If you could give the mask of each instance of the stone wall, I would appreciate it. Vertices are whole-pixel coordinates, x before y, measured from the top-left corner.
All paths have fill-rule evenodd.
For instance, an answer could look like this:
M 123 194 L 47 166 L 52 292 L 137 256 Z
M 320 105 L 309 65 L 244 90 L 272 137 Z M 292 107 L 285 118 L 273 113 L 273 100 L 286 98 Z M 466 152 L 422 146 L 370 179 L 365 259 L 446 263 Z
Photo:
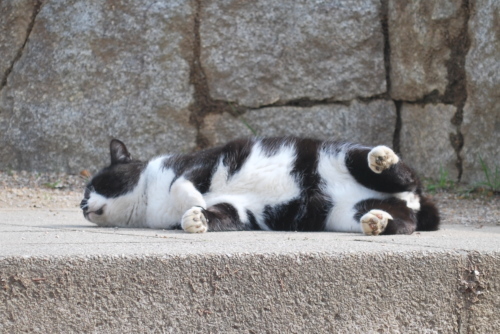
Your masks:
M 483 180 L 479 157 L 494 167 L 500 152 L 500 3 L 495 0 L 448 0 L 438 1 L 359 0 L 289 1 L 265 0 L 166 0 L 154 2 L 143 0 L 89 1 L 77 0 L 3 0 L 0 8 L 0 169 L 78 172 L 83 169 L 95 170 L 108 162 L 108 141 L 114 137 L 124 140 L 136 157 L 146 159 L 158 153 L 187 152 L 222 143 L 232 138 L 253 135 L 301 135 L 321 138 L 334 137 L 370 144 L 385 144 L 393 147 L 425 177 L 437 177 L 440 170 L 446 170 L 455 178 L 472 183 Z

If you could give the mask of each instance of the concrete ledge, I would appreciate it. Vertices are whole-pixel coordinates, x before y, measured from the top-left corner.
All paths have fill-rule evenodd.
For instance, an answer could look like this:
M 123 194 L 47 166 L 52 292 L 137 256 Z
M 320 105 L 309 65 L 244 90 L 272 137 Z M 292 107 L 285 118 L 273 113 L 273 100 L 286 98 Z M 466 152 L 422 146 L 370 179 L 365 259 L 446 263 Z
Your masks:
M 0 313 L 5 315 L 0 322 L 0 333 L 30 332 L 161 333 L 295 333 L 326 332 L 387 333 L 391 332 L 418 333 L 492 333 L 500 329 L 500 227 L 485 226 L 481 228 L 449 225 L 437 232 L 400 236 L 367 237 L 360 235 L 333 233 L 233 232 L 190 235 L 177 231 L 142 230 L 97 228 L 85 222 L 78 211 L 0 210 L 0 276 L 1 294 Z

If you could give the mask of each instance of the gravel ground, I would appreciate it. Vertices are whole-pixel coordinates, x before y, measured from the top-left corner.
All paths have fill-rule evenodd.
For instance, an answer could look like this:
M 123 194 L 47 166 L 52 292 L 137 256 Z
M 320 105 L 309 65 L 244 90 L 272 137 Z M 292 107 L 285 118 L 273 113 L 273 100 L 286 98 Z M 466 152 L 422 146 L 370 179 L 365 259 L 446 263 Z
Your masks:
M 83 189 L 90 174 L 85 170 L 79 175 L 72 175 L 57 173 L 0 172 L 0 209 L 8 208 L 37 209 L 78 209 L 83 193 Z M 447 192 L 439 192 L 429 195 L 437 204 L 440 210 L 443 224 L 454 224 L 473 225 L 479 227 L 486 225 L 495 225 L 500 226 L 500 196 L 489 193 L 474 193 L 466 195 L 458 192 L 449 191 Z
M 0 209 L 5 208 L 29 208 L 36 209 L 40 208 L 51 209 L 58 209 L 79 208 L 79 204 L 82 198 L 83 191 L 86 181 L 85 172 L 81 175 L 70 175 L 58 173 L 43 173 L 15 172 L 0 172 Z

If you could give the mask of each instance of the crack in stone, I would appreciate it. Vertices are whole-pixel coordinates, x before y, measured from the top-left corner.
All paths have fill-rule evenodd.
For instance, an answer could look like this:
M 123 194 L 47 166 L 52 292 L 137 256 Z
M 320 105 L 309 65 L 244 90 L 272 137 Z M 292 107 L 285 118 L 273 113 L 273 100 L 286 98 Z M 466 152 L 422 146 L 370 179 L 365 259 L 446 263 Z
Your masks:
M 387 98 L 390 97 L 392 86 L 390 77 L 391 71 L 391 49 L 389 36 L 388 11 L 388 0 L 381 0 L 381 6 L 380 19 L 384 41 L 384 47 L 383 51 L 384 55 L 384 63 L 386 82 L 386 94 Z
M 40 10 L 44 0 L 35 0 L 35 4 L 29 25 L 28 26 L 25 39 L 22 45 L 13 59 L 9 67 L 5 72 L 3 77 L 0 83 L 0 93 L 7 84 L 8 78 L 12 72 L 14 67 L 17 62 L 21 57 L 23 53 L 28 41 L 34 26 L 36 18 Z
M 467 98 L 467 80 L 465 68 L 466 56 L 467 55 L 471 44 L 468 30 L 468 26 L 472 9 L 473 3 L 468 0 L 462 0 L 461 8 L 464 16 L 463 20 L 463 24 L 457 37 L 449 41 L 449 47 L 451 51 L 450 59 L 446 63 L 448 75 L 448 85 L 443 97 L 443 102 L 452 104 L 456 106 L 457 110 L 454 116 L 450 121 L 456 128 L 456 133 L 449 133 L 450 142 L 456 153 L 457 160 L 455 164 L 458 171 L 457 181 L 460 182 L 463 172 L 463 166 L 462 149 L 464 145 L 464 138 L 461 132 L 461 125 L 463 121 L 463 111 Z
M 209 114 L 227 112 L 236 117 L 244 112 L 244 109 L 239 106 L 228 101 L 215 100 L 210 97 L 208 81 L 204 70 L 201 64 L 201 39 L 200 35 L 201 13 L 203 0 L 195 0 L 194 30 L 193 51 L 193 57 L 190 68 L 190 82 L 194 88 L 194 102 L 190 107 L 191 114 L 190 121 L 197 129 L 197 134 L 196 143 L 198 149 L 203 149 L 208 147 L 212 144 L 209 141 L 201 132 L 205 117 Z
M 262 105 L 258 107 L 247 107 L 243 109 L 250 110 L 259 110 L 268 108 L 279 107 L 299 107 L 308 108 L 316 106 L 329 105 L 336 104 L 340 104 L 348 106 L 353 101 L 357 99 L 347 100 L 340 100 L 328 99 L 316 100 L 308 98 L 298 98 L 300 99 L 295 99 L 284 101 L 278 101 L 274 103 L 270 104 Z
M 403 128 L 401 112 L 402 112 L 402 105 L 403 101 L 398 101 L 394 101 L 396 112 L 396 119 L 395 128 L 393 136 L 393 149 L 398 155 L 402 156 L 401 151 L 401 140 L 400 142 L 402 128 Z
M 388 0 L 381 0 L 381 6 L 380 19 L 384 41 L 384 63 L 386 83 L 386 93 L 379 97 L 384 97 L 387 99 L 391 99 L 394 102 L 396 111 L 396 121 L 394 126 L 393 141 L 392 145 L 395 152 L 399 155 L 401 155 L 401 149 L 400 151 L 401 143 L 401 136 L 402 124 L 401 113 L 402 101 L 397 101 L 390 98 L 392 89 L 391 74 L 392 67 L 391 66 L 391 49 L 389 31 L 389 15 Z
M 190 121 L 197 129 L 197 135 L 196 142 L 198 149 L 205 148 L 208 144 L 207 139 L 203 137 L 200 131 L 200 128 L 203 122 L 205 106 L 208 104 L 208 86 L 205 74 L 200 62 L 200 51 L 201 47 L 200 36 L 200 20 L 201 0 L 196 0 L 195 4 L 196 6 L 194 17 L 194 24 L 193 57 L 190 68 L 190 82 L 194 88 L 194 102 L 190 107 L 191 114 Z

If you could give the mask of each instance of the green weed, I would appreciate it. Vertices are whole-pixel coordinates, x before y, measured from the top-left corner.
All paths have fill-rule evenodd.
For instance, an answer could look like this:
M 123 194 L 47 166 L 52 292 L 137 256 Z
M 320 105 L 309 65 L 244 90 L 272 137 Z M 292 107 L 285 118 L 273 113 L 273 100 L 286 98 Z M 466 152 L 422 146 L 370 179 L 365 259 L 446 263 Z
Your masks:
M 487 163 L 483 160 L 481 156 L 479 157 L 480 161 L 481 167 L 483 171 L 485 180 L 477 184 L 477 186 L 486 188 L 486 189 L 495 193 L 500 193 L 500 166 L 496 165 L 494 171 L 489 167 Z
M 251 131 L 254 136 L 258 136 L 258 134 L 257 130 L 254 129 L 243 116 L 240 112 L 238 112 L 232 103 L 228 103 L 228 104 L 231 109 L 231 114 L 239 120 Z
M 258 132 L 251 126 L 250 125 L 243 116 L 239 116 L 238 119 L 251 131 L 254 136 L 258 136 Z
M 64 188 L 64 187 L 61 182 L 62 181 L 57 181 L 53 182 L 45 183 L 44 186 L 51 189 L 60 189 Z
M 449 172 L 446 170 L 441 166 L 439 169 L 439 174 L 437 179 L 427 179 L 426 182 L 426 190 L 429 192 L 434 193 L 438 191 L 451 190 L 455 185 L 455 181 L 452 180 L 449 175 Z

